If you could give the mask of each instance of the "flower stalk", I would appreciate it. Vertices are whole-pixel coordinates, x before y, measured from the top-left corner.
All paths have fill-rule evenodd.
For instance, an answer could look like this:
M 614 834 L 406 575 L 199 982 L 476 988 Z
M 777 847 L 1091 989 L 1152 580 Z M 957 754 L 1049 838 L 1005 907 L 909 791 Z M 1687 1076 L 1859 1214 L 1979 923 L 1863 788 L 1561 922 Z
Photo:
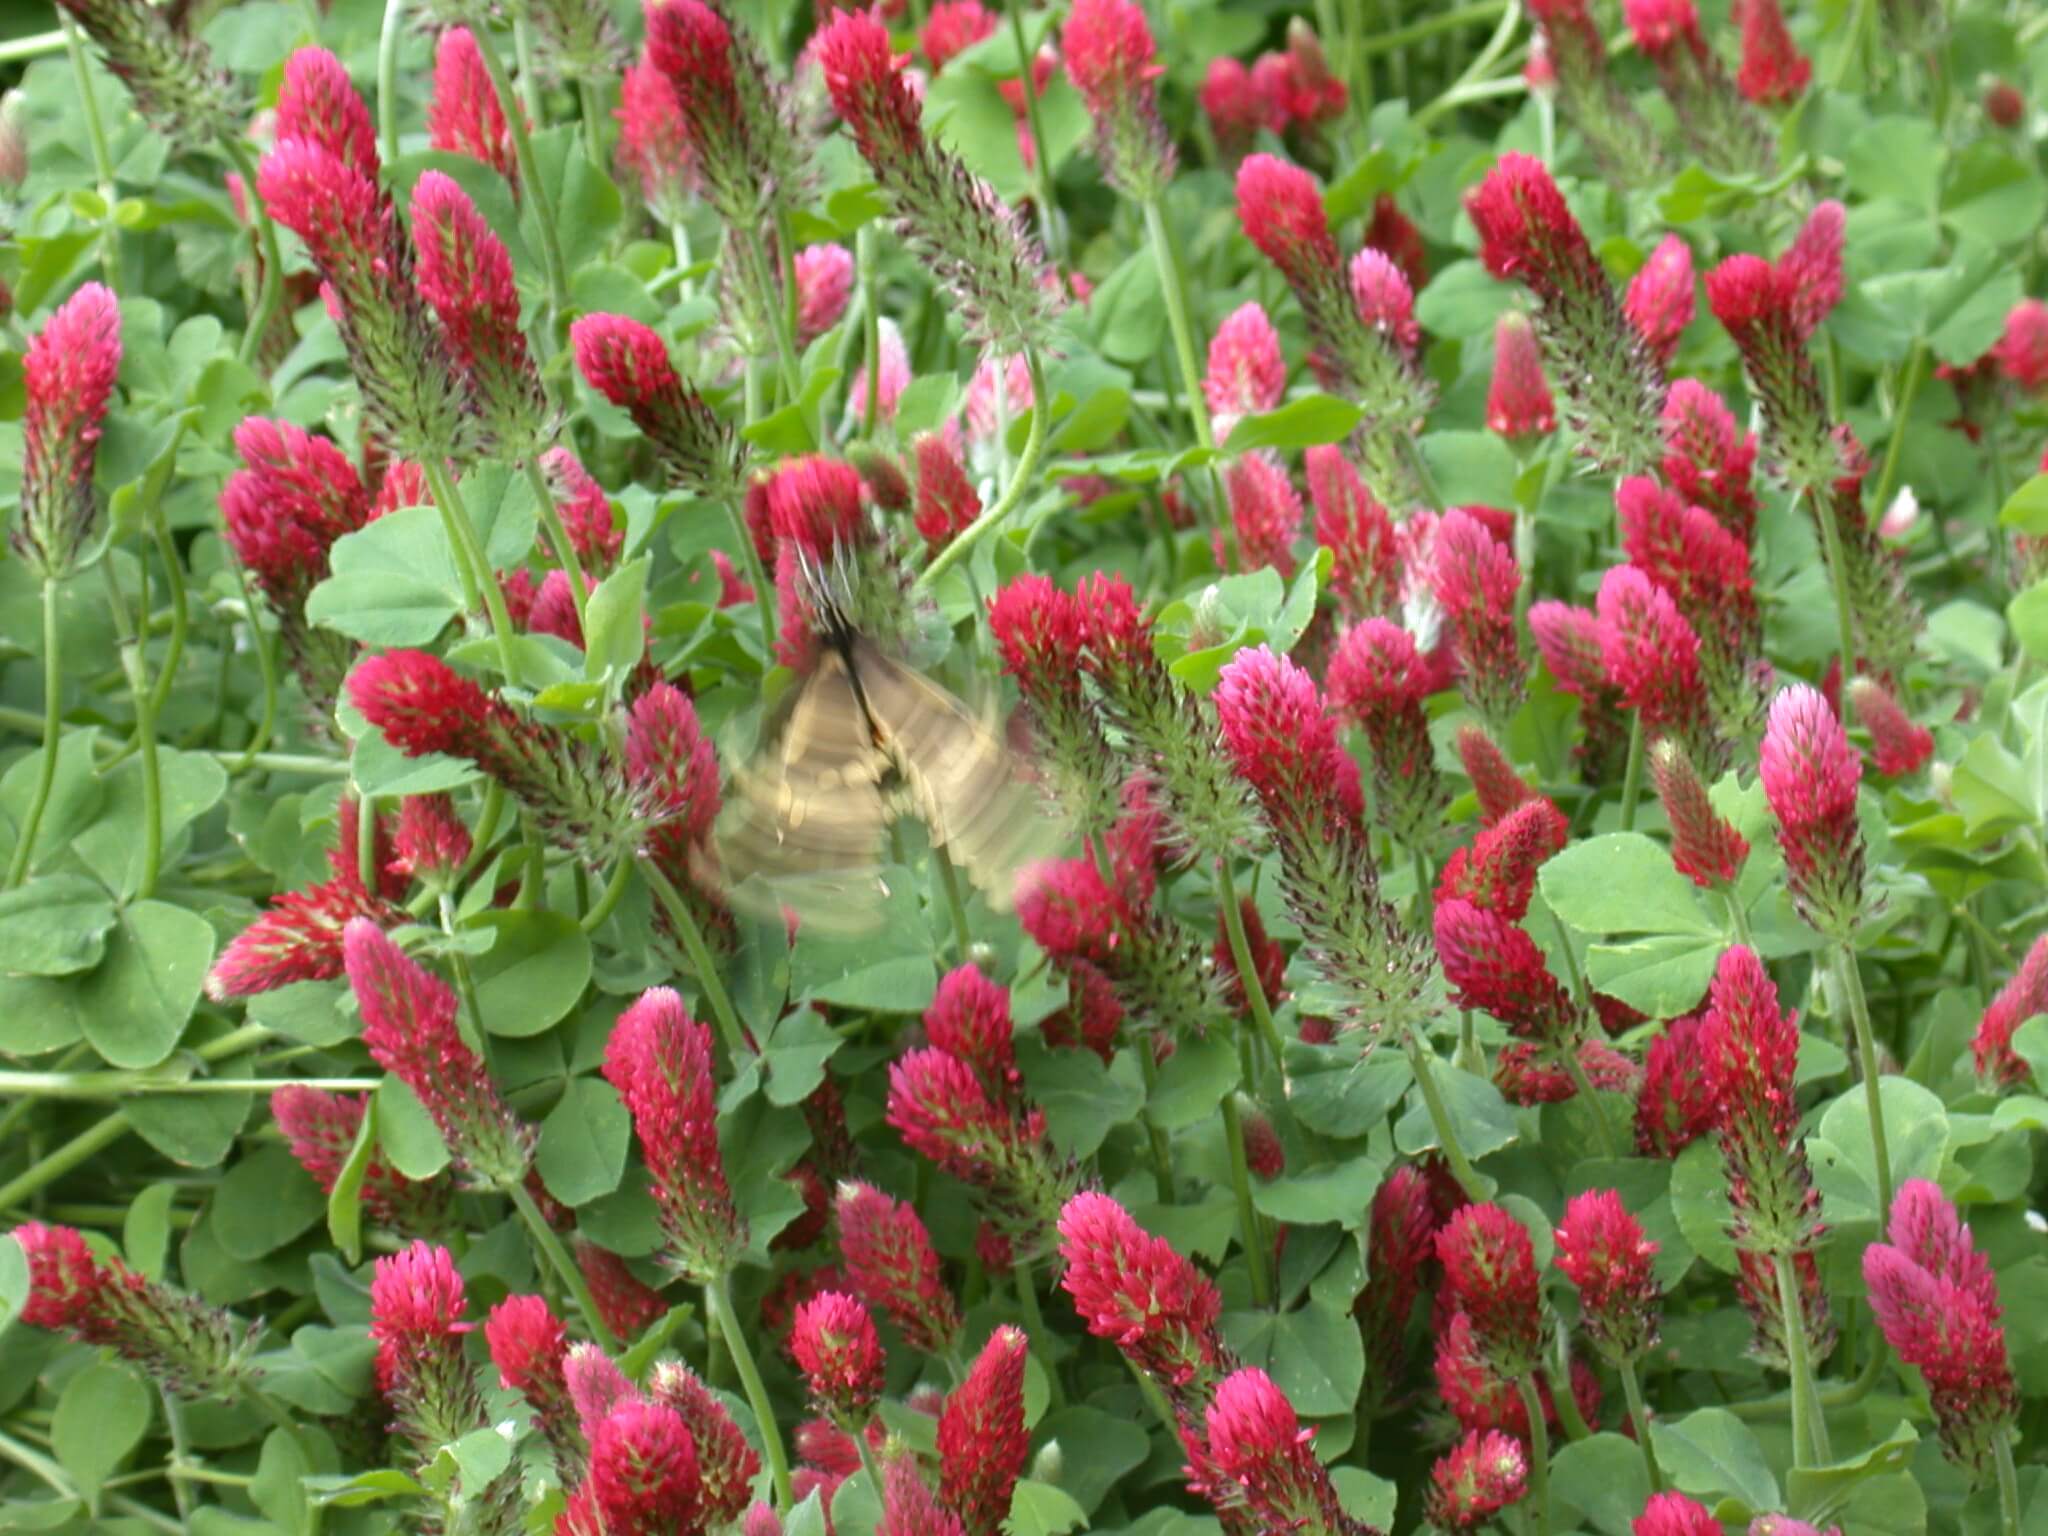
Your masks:
M 607 1354 L 617 1354 L 619 1343 L 596 1303 L 581 1269 L 568 1254 L 559 1237 L 547 1222 L 530 1192 L 522 1185 L 513 1185 L 508 1193 L 530 1235 L 573 1299 L 593 1338 Z
M 1015 512 L 1032 482 L 1045 445 L 1050 404 L 1042 365 L 1036 348 L 1026 345 L 1024 355 L 1032 386 L 1032 406 L 1026 442 L 998 500 L 931 560 L 915 580 L 915 589 L 924 590 L 969 553 L 975 545 L 994 531 Z
M 487 24 L 470 29 L 498 101 L 505 106 L 504 117 L 518 167 L 521 189 L 533 211 L 540 233 L 541 252 L 550 298 L 550 313 L 557 324 L 570 308 L 566 265 L 561 248 L 552 193 L 542 182 L 517 95 Z M 396 10 L 401 0 L 391 0 L 392 10 Z
M 430 459 L 422 462 L 421 468 L 451 544 L 457 570 L 463 574 L 466 604 L 473 613 L 480 595 L 496 645 L 502 673 L 508 682 L 517 683 L 520 675 L 512 645 L 514 629 L 503 594 L 458 487 L 444 466 Z
M 706 1310 L 724 1344 L 739 1377 L 767 1455 L 777 1506 L 786 1511 L 794 1506 L 789 1458 L 761 1374 L 746 1344 L 731 1298 L 729 1276 L 721 1274 L 704 1284 Z
M 1862 986 L 1854 947 L 1846 943 L 1836 947 L 1834 971 L 1851 1020 L 1858 1056 L 1859 1071 L 1863 1079 L 1877 1181 L 1878 1208 L 1888 1213 L 1892 1207 L 1894 1188 L 1881 1088 L 1882 1082 L 1867 1001 Z

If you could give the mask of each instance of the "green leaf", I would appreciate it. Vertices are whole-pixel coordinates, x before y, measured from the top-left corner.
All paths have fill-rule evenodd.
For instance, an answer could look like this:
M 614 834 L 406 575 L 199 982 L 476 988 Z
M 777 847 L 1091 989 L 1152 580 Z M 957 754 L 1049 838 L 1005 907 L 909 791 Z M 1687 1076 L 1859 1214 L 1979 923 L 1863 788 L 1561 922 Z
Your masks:
M 1492 1081 L 1438 1060 L 1433 1071 L 1453 1133 L 1467 1158 L 1475 1161 L 1517 1140 L 1519 1133 L 1513 1111 Z M 1439 1147 L 1436 1129 L 1418 1090 L 1394 1129 L 1396 1148 L 1412 1156 Z
M 122 1221 L 122 1249 L 129 1265 L 151 1279 L 163 1279 L 171 1231 L 170 1214 L 177 1187 L 168 1181 L 149 1185 L 130 1202 Z
M 1865 1090 L 1860 1084 L 1833 1101 L 1806 1142 L 1828 1225 L 1837 1228 L 1863 1220 L 1880 1226 L 1890 1213 L 1880 1210 L 1869 1107 Z M 1881 1107 L 1894 1191 L 1910 1179 L 1938 1180 L 1951 1138 L 1947 1110 L 1938 1096 L 1910 1079 L 1896 1074 L 1879 1077 Z
M 567 1206 L 579 1207 L 620 1187 L 631 1137 L 631 1119 L 612 1086 L 591 1076 L 572 1079 L 561 1099 L 542 1123 L 535 1164 L 548 1191 Z
M 589 595 L 586 611 L 585 636 L 586 648 L 585 675 L 595 681 L 610 675 L 621 680 L 639 663 L 645 648 L 644 601 L 649 559 L 642 555 L 608 576 Z
M 894 424 L 900 441 L 907 441 L 922 433 L 938 430 L 945 420 L 957 413 L 961 390 L 957 377 L 950 373 L 919 377 L 907 385 L 898 399 Z
M 143 767 L 139 758 L 131 758 L 108 772 L 102 779 L 107 792 L 98 818 L 75 841 L 73 847 L 90 871 L 119 896 L 126 899 L 139 889 L 143 877 L 147 812 Z M 162 749 L 158 756 L 160 834 L 164 850 L 172 849 L 177 836 L 190 824 L 220 801 L 227 788 L 227 772 L 217 760 L 205 754 Z
M 2037 170 L 1993 140 L 1981 139 L 1966 146 L 1958 156 L 1942 198 L 1942 219 L 1955 231 L 1993 246 L 2010 245 L 2025 238 L 2026 232 L 2039 226 L 2048 212 L 2048 198 Z
M 19 1314 L 30 1294 L 31 1280 L 27 1257 L 18 1240 L 11 1236 L 0 1244 L 0 1322 L 11 1323 Z
M 780 1106 L 800 1105 L 825 1079 L 827 1062 L 845 1044 L 821 1010 L 801 1006 L 776 1021 L 763 1044 L 763 1055 L 768 1074 L 765 1092 L 770 1102 Z
M 98 815 L 105 793 L 96 771 L 97 730 L 90 727 L 66 732 L 59 745 L 57 771 L 37 831 L 31 871 L 67 847 Z M 41 772 L 40 751 L 19 756 L 0 778 L 0 845 L 11 860 Z
M 95 1362 L 70 1378 L 57 1401 L 50 1428 L 51 1450 L 83 1496 L 95 1500 L 101 1487 L 137 1446 L 148 1429 L 154 1413 L 151 1392 L 125 1367 Z
M 1356 428 L 1363 415 L 1361 406 L 1329 395 L 1314 394 L 1295 399 L 1271 411 L 1243 417 L 1236 423 L 1221 451 L 1234 457 L 1264 448 L 1294 450 L 1341 441 Z
M 2048 661 L 2048 577 L 2033 583 L 2011 599 L 2007 606 L 2006 617 L 2016 642 L 2028 660 L 2036 663 Z M 2047 482 L 2048 477 L 2036 477 Z
M 1658 934 L 1617 945 L 1590 944 L 1584 961 L 1588 984 L 1653 1018 L 1672 1018 L 1693 1008 L 1706 993 L 1722 947 L 1722 939 L 1680 934 Z
M 161 1155 L 185 1167 L 212 1170 L 225 1160 L 255 1103 L 253 1093 L 211 1092 L 199 1094 L 168 1093 L 134 1097 L 121 1104 L 121 1114 L 138 1135 Z M 212 1070 L 216 1081 L 253 1075 L 253 1066 L 246 1060 L 223 1063 Z
M 1331 1480 L 1338 1492 L 1341 1508 L 1354 1519 L 1379 1530 L 1390 1530 L 1394 1527 L 1399 1488 L 1396 1483 L 1353 1465 L 1339 1465 L 1329 1468 Z
M 1842 158 L 1851 186 L 1868 198 L 1891 197 L 1930 213 L 1935 212 L 1946 150 L 1938 131 L 1927 118 L 1901 115 L 1878 118 L 1851 139 Z
M 1737 1266 L 1736 1252 L 1727 1228 L 1732 1215 L 1725 1169 L 1717 1145 L 1710 1139 L 1700 1139 L 1686 1146 L 1673 1162 L 1670 1183 L 1671 1212 L 1681 1233 L 1699 1256 L 1725 1273 L 1733 1273 Z
M 79 876 L 59 874 L 38 878 L 21 887 L 0 894 L 0 970 L 26 975 L 51 977 L 71 975 L 97 966 L 106 952 L 108 934 L 116 922 L 116 910 L 100 886 Z
M 336 541 L 329 553 L 330 576 L 314 588 L 306 604 L 307 621 L 371 645 L 385 647 L 423 646 L 433 641 L 463 607 L 463 589 L 438 511 L 426 506 L 395 511 Z
M 1068 1532 L 1085 1529 L 1088 1524 L 1088 1511 L 1060 1487 L 1022 1477 L 1014 1486 L 1010 1511 L 1001 1528 L 1009 1536 L 1064 1536 Z
M 1467 259 L 1446 264 L 1416 297 L 1416 320 L 1431 334 L 1465 340 L 1490 337 L 1498 317 L 1517 305 L 1514 290 L 1491 276 L 1479 261 Z
M 1558 1504 L 1583 1516 L 1585 1522 L 1606 1536 L 1630 1536 L 1651 1491 L 1641 1449 L 1631 1440 L 1616 1433 L 1598 1433 L 1587 1439 L 1568 1443 L 1556 1452 L 1551 1465 L 1551 1490 Z M 1560 1512 L 1560 1523 L 1571 1524 Z
M 1999 520 L 2001 525 L 2029 535 L 2048 534 L 2048 473 L 2037 473 L 2021 484 L 2009 497 L 2000 511 Z
M 350 1264 L 360 1263 L 362 1210 L 361 1199 L 363 1185 L 378 1149 L 377 1099 L 373 1094 L 365 1102 L 365 1111 L 348 1154 L 328 1195 L 326 1215 L 329 1236 Z
M 1902 1420 L 1885 1440 L 1848 1459 L 1817 1468 L 1794 1467 L 1787 1475 L 1786 1492 L 1789 1509 L 1805 1522 L 1823 1527 L 1833 1523 L 1862 1486 L 1876 1479 L 1891 1479 L 1909 1472 L 1920 1439 L 1913 1426 Z M 1867 1528 L 1859 1522 L 1855 1527 L 1859 1532 Z
M 379 1145 L 395 1170 L 406 1178 L 418 1181 L 433 1178 L 449 1165 L 449 1151 L 433 1121 L 412 1090 L 396 1077 L 386 1077 L 380 1084 L 375 1095 Z
M 784 1536 L 827 1536 L 827 1525 L 823 1502 L 823 1489 L 815 1486 L 787 1517 L 784 1523 Z
M 589 939 L 574 920 L 561 912 L 491 911 L 465 922 L 463 932 L 489 932 L 496 936 L 490 948 L 470 961 L 481 1026 L 493 1035 L 520 1039 L 542 1033 L 565 1017 L 580 998 L 591 976 L 592 957 Z
M 1214 1115 L 1223 1098 L 1237 1086 L 1241 1075 L 1238 1053 L 1230 1041 L 1218 1031 L 1202 1039 L 1183 1042 L 1160 1067 L 1146 1102 L 1150 1119 L 1163 1130 L 1172 1131 L 1194 1125 Z
M 2036 823 L 2040 815 L 2033 786 L 2022 763 L 2001 744 L 1993 732 L 1977 735 L 1953 766 L 1950 779 L 1951 799 L 1964 818 L 1966 837 L 1993 836 Z M 2015 615 L 2015 628 L 2026 644 L 2023 628 Z
M 325 1214 L 326 1200 L 305 1170 L 285 1148 L 272 1145 L 243 1158 L 222 1177 L 212 1202 L 211 1223 L 216 1236 L 229 1256 L 248 1263 L 264 1258 L 318 1224 Z
M 1286 1098 L 1296 1118 L 1309 1130 L 1340 1139 L 1356 1138 L 1380 1124 L 1413 1080 L 1407 1060 L 1395 1050 L 1379 1050 L 1361 1060 L 1354 1045 L 1316 1046 L 1290 1039 L 1285 1042 Z
M 1385 1171 L 1383 1160 L 1369 1155 L 1341 1161 L 1313 1165 L 1296 1174 L 1291 1171 L 1269 1182 L 1254 1181 L 1252 1188 L 1253 1205 L 1263 1214 L 1290 1225 L 1338 1224 L 1353 1231 L 1368 1219 L 1372 1199 Z
M 1772 1511 L 1780 1508 L 1778 1486 L 1754 1434 L 1738 1417 L 1723 1408 L 1707 1408 L 1674 1421 L 1652 1420 L 1651 1436 L 1661 1467 L 1672 1487 L 1711 1503 L 1722 1496 L 1738 1499 L 1752 1511 Z
M 1575 843 L 1543 863 L 1537 878 L 1546 903 L 1565 923 L 1586 934 L 1651 933 L 1718 935 L 1722 925 L 1702 907 L 1695 884 L 1676 870 L 1667 849 L 1641 833 L 1617 832 Z
M 110 932 L 106 956 L 98 968 L 63 984 L 84 1037 L 111 1067 L 148 1068 L 164 1060 L 179 1040 L 196 1004 L 214 955 L 215 937 L 212 926 L 194 912 L 153 899 L 130 905 Z
M 1355 1406 L 1363 1380 L 1365 1363 L 1360 1329 L 1347 1312 L 1313 1298 L 1296 1311 L 1285 1313 L 1259 1311 L 1226 1313 L 1221 1322 L 1225 1338 L 1247 1365 L 1260 1366 L 1285 1392 L 1303 1416 L 1327 1416 L 1347 1412 Z
M 1165 340 L 1166 310 L 1155 257 L 1147 246 L 1132 252 L 1098 285 L 1087 310 L 1095 325 L 1094 338 L 1098 352 L 1115 363 L 1136 366 L 1157 357 Z
M 1038 1424 L 1037 1437 L 1043 1444 L 1059 1446 L 1059 1486 L 1085 1511 L 1092 1514 L 1122 1478 L 1145 1462 L 1151 1451 L 1151 1437 L 1142 1425 L 1094 1407 L 1075 1405 L 1053 1410 Z
M 1129 1053 L 1120 1054 L 1114 1067 L 1107 1067 L 1091 1051 L 1054 1050 L 1028 1037 L 1017 1042 L 1018 1062 L 1030 1099 L 1045 1111 L 1048 1135 L 1064 1154 L 1079 1158 L 1093 1156 L 1110 1130 L 1133 1119 L 1144 1102 L 1144 1088 Z
M 821 404 L 843 374 L 836 366 L 813 369 L 806 377 L 798 399 L 743 429 L 740 436 L 770 455 L 793 455 L 813 451 L 818 447 L 811 425 Z

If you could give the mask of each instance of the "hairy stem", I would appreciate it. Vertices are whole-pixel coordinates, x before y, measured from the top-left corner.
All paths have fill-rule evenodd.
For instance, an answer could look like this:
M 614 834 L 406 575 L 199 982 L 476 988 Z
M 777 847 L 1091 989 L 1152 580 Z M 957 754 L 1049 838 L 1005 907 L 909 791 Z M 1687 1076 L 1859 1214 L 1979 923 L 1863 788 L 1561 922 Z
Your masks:
M 542 258 L 548 284 L 553 322 L 558 323 L 566 316 L 570 304 L 565 263 L 560 245 L 557 217 L 551 194 L 540 176 L 522 112 L 507 71 L 487 25 L 480 24 L 472 28 L 478 50 L 504 114 L 515 155 L 521 186 L 539 229 Z
M 652 860 L 642 855 L 639 867 L 669 916 L 694 970 L 706 1000 L 718 1023 L 728 1051 L 736 1056 L 745 1051 L 745 1035 L 698 924 L 674 885 Z
M 41 761 L 32 797 L 18 831 L 18 838 L 6 877 L 6 887 L 12 889 L 23 884 L 31 864 L 35 844 L 54 784 L 60 756 L 62 729 L 62 669 L 57 605 L 61 582 L 54 578 L 45 578 L 42 590 L 44 686 L 45 693 Z
M 1877 1178 L 1880 1220 L 1888 1220 L 1892 1205 L 1893 1185 L 1881 1090 L 1881 1076 L 1869 1013 L 1853 948 L 1844 943 L 1836 952 L 1836 973 L 1850 1013 L 1864 1085 Z
M 1216 860 L 1217 893 L 1221 907 L 1228 942 L 1249 1009 L 1276 1070 L 1280 1068 L 1283 1057 L 1283 1046 L 1251 952 L 1233 879 L 1227 858 Z
M 1551 1513 L 1549 1491 L 1549 1450 L 1547 1425 L 1535 1381 L 1534 1372 L 1520 1376 L 1517 1383 L 1529 1423 L 1530 1455 L 1530 1505 L 1533 1510 L 1537 1536 L 1548 1536 L 1551 1529 Z M 1569 1392 L 1568 1385 L 1560 1390 L 1560 1398 Z
M 1782 1252 L 1773 1255 L 1791 1387 L 1792 1435 L 1795 1469 L 1822 1465 L 1831 1459 L 1828 1439 L 1809 1353 L 1805 1320 L 1792 1255 Z
M 457 485 L 445 468 L 430 457 L 421 461 L 422 470 L 453 547 L 457 568 L 465 572 L 465 596 L 473 612 L 480 594 L 496 643 L 502 672 L 507 682 L 518 682 L 519 674 L 512 646 L 513 627 L 502 592 Z
M 574 1300 L 592 1337 L 607 1355 L 617 1355 L 620 1343 L 605 1321 L 581 1271 L 562 1243 L 558 1234 L 550 1227 L 529 1191 L 522 1184 L 514 1184 L 507 1191 L 536 1244 Z
M 1027 347 L 1024 353 L 1033 389 L 1032 412 L 1025 445 L 995 505 L 985 511 L 926 566 L 916 579 L 915 588 L 925 589 L 949 568 L 966 557 L 975 544 L 999 527 L 1016 509 L 1029 487 L 1046 442 L 1046 420 L 1050 408 L 1042 365 L 1035 349 Z
M 1403 1044 L 1438 1142 L 1456 1181 L 1471 1201 L 1487 1199 L 1488 1188 L 1470 1164 L 1458 1141 L 1435 1075 L 1436 1059 L 1434 1053 L 1410 1025 L 1403 1028 Z
M 1251 1198 L 1248 1162 L 1241 1119 L 1233 1093 L 1226 1093 L 1221 1102 L 1222 1121 L 1229 1153 L 1233 1190 L 1237 1206 L 1241 1241 L 1245 1251 L 1254 1307 L 1264 1310 L 1271 1305 L 1272 1294 L 1264 1243 L 1257 1212 Z
M 575 548 L 560 515 L 538 456 L 530 455 L 523 460 L 522 468 L 536 501 L 541 524 L 558 565 L 567 573 L 579 631 L 583 637 L 586 651 L 590 641 L 587 620 L 586 576 Z
M 1644 1400 L 1634 1360 L 1623 1360 L 1618 1365 L 1634 1436 L 1643 1459 L 1650 1489 L 1653 1494 L 1664 1490 L 1665 1484 L 1651 1439 L 1649 1415 Z
M 706 1307 L 715 1320 L 755 1418 L 769 1465 L 777 1506 L 786 1511 L 793 1506 L 790 1468 L 787 1453 L 761 1375 L 743 1336 L 731 1300 L 729 1278 L 722 1275 L 705 1286 Z

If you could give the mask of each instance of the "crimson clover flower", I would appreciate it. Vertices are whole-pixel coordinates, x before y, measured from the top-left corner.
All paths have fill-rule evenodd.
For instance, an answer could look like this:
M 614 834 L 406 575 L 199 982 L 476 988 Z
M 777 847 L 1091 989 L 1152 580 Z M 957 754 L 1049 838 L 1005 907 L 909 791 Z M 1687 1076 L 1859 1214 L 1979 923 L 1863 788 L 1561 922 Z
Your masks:
M 1824 937 L 1844 941 L 1854 930 L 1863 908 L 1864 842 L 1855 814 L 1862 762 L 1824 696 L 1806 685 L 1793 685 L 1781 691 L 1772 703 L 1760 754 L 1759 775 L 1778 826 L 1778 839 L 1794 904 L 1805 921 Z
M 1660 367 L 1669 368 L 1681 337 L 1696 313 L 1695 278 L 1690 248 L 1679 235 L 1666 235 L 1628 284 L 1623 303 L 1624 313 L 1643 339 Z
M 1222 1300 L 1214 1285 L 1166 1241 L 1143 1230 L 1116 1200 L 1096 1192 L 1082 1192 L 1068 1201 L 1059 1219 L 1060 1253 L 1066 1267 L 1060 1282 L 1090 1333 L 1111 1343 L 1178 1398 L 1192 1393 L 1195 1402 L 1204 1401 L 1228 1359 L 1217 1328 Z
M 516 197 L 521 192 L 510 126 L 475 37 L 467 27 L 455 26 L 443 31 L 437 41 L 427 116 L 429 148 L 478 160 L 500 173 Z
M 1741 47 L 1737 84 L 1743 95 L 1759 105 L 1774 106 L 1788 105 L 1802 95 L 1811 76 L 1811 62 L 1798 49 L 1786 28 L 1779 0 L 1746 0 L 1738 9 Z
M 805 1378 L 811 1402 L 837 1424 L 855 1430 L 864 1424 L 882 1391 L 884 1364 L 882 1347 L 867 1308 L 857 1299 L 838 1291 L 824 1291 L 803 1303 L 797 1310 L 790 1335 L 790 1350 Z
M 1479 1527 L 1527 1494 L 1528 1458 L 1518 1441 L 1496 1430 L 1470 1432 L 1432 1467 L 1432 1484 L 1425 1499 L 1425 1517 L 1433 1526 L 1446 1531 L 1465 1531 Z
M 1096 156 L 1109 183 L 1140 203 L 1156 199 L 1172 179 L 1177 161 L 1172 139 L 1159 112 L 1155 80 L 1162 72 L 1144 11 L 1134 0 L 1076 0 L 1063 26 L 1059 42 L 1063 61 L 1093 124 Z
M 601 1520 L 603 1536 L 661 1536 L 670 1532 L 700 1529 L 704 1521 L 703 1490 L 695 1443 L 680 1414 L 670 1405 L 635 1396 L 617 1402 L 590 1434 L 589 1471 L 579 1495 L 587 1498 Z
M 946 1507 L 958 1515 L 970 1536 L 996 1536 L 1009 1517 L 1014 1488 L 1025 1467 L 1029 1441 L 1025 1425 L 1024 1372 L 1029 1343 L 1023 1330 L 1004 1323 L 994 1330 L 961 1381 L 946 1398 L 938 1416 L 937 1441 L 940 1464 L 940 1496 Z
M 1972 1041 L 1972 1054 L 1978 1076 L 1999 1091 L 2025 1085 L 2031 1074 L 2031 1066 L 2013 1049 L 2012 1040 L 2020 1025 L 2036 1014 L 2048 1014 L 2048 934 L 2035 940 L 2018 969 L 1986 1007 Z
M 870 1184 L 850 1181 L 840 1184 L 835 1199 L 837 1234 L 849 1280 L 862 1299 L 886 1313 L 916 1350 L 926 1353 L 942 1354 L 951 1348 L 962 1326 L 958 1304 L 942 1277 L 939 1259 L 924 1223 L 911 1205 L 893 1199 Z
M 1556 418 L 1553 397 L 1546 377 L 1539 342 L 1529 318 L 1520 311 L 1508 311 L 1496 322 L 1494 362 L 1486 405 L 1486 427 L 1519 452 L 1556 430 Z
M 1370 491 L 1342 447 L 1330 443 L 1309 447 L 1303 459 L 1315 513 L 1314 534 L 1317 544 L 1330 550 L 1333 557 L 1329 581 L 1342 613 L 1351 621 L 1382 615 L 1395 608 L 1399 598 L 1399 543 L 1393 521 L 1386 507 Z
M 1678 742 L 1666 738 L 1651 749 L 1650 763 L 1652 778 L 1670 826 L 1672 861 L 1677 870 L 1705 889 L 1733 887 L 1750 849 L 1747 840 L 1715 809 L 1692 761 Z
M 369 1104 L 369 1096 L 332 1093 L 303 1084 L 287 1083 L 271 1092 L 271 1115 L 292 1154 L 324 1193 L 332 1193 L 353 1151 Z M 446 1180 L 413 1181 L 400 1174 L 379 1151 L 373 1152 L 362 1174 L 358 1197 L 362 1211 L 372 1222 L 387 1225 L 408 1236 L 437 1233 L 449 1222 L 451 1200 Z
M 101 524 L 93 480 L 99 441 L 122 357 L 121 318 L 115 294 L 100 283 L 86 283 L 58 308 L 31 340 L 21 363 L 25 408 L 23 414 L 23 474 L 19 517 L 9 543 L 33 573 L 47 582 L 69 575 L 93 549 Z
M 1640 1358 L 1657 1340 L 1662 1291 L 1652 1270 L 1658 1248 L 1613 1190 L 1590 1190 L 1572 1198 L 1556 1231 L 1556 1266 L 1580 1293 L 1582 1327 L 1597 1349 L 1614 1361 L 1627 1362 Z
M 1319 1536 L 1364 1536 L 1368 1528 L 1345 1514 L 1330 1475 L 1312 1448 L 1313 1432 L 1302 1428 L 1292 1402 L 1264 1371 L 1248 1367 L 1233 1372 L 1219 1384 L 1203 1418 L 1207 1494 L 1221 1509 L 1241 1503 L 1259 1530 L 1295 1530 Z
M 733 428 L 676 374 L 661 336 L 643 324 L 621 315 L 594 313 L 582 316 L 570 327 L 570 342 L 579 369 L 590 386 L 611 403 L 627 411 L 660 458 L 672 484 L 707 498 L 729 497 L 739 489 L 744 451 Z M 695 0 L 676 0 L 675 10 Z

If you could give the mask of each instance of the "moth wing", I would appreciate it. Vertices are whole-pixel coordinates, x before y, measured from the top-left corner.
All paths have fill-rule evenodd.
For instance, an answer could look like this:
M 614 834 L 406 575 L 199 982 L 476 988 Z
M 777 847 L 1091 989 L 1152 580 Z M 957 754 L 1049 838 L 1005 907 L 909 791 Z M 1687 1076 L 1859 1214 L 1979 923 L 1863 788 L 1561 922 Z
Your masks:
M 873 739 L 844 659 L 829 652 L 797 693 L 780 729 L 753 762 L 734 772 L 717 832 L 725 895 L 737 907 L 766 916 L 793 909 L 807 928 L 857 933 L 873 926 L 878 908 L 880 852 L 888 818 L 881 788 L 890 764 Z
M 926 823 L 933 846 L 938 847 L 984 892 L 992 906 L 1006 910 L 1011 903 L 1016 874 L 1032 856 L 1063 841 L 1064 829 L 1050 824 L 1040 797 L 1024 781 L 991 716 L 978 714 L 946 689 L 862 644 L 855 651 L 860 681 L 871 714 L 907 790 L 911 810 Z

